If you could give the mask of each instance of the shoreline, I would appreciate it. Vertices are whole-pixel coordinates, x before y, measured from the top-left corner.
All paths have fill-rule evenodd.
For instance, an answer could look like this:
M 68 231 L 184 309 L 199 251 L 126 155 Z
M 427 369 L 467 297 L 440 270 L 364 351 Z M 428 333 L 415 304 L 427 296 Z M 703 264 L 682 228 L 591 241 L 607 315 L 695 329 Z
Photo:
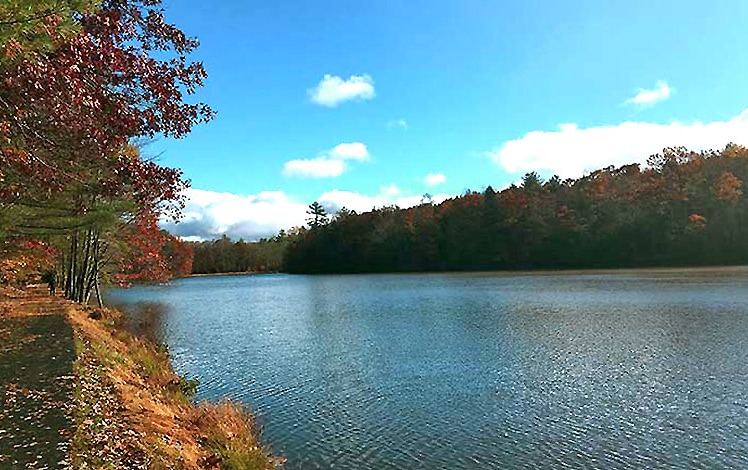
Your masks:
M 280 272 L 249 271 L 248 271 L 244 272 L 236 272 L 214 273 L 201 273 L 191 274 L 183 278 L 214 277 L 235 276 L 265 275 L 263 274 L 279 274 Z
M 172 367 L 167 348 L 133 335 L 123 329 L 124 313 L 110 308 L 97 309 L 69 302 L 58 296 L 49 296 L 45 288 L 37 287 L 21 289 L 0 288 L 0 320 L 56 317 L 72 329 L 63 346 L 50 346 L 44 335 L 37 335 L 32 339 L 51 356 L 58 356 L 62 348 L 70 351 L 72 385 L 67 399 L 43 406 L 66 415 L 64 436 L 68 439 L 66 460 L 75 468 L 129 468 L 134 465 L 144 468 L 222 469 L 270 469 L 282 467 L 284 458 L 273 456 L 260 439 L 251 414 L 246 408 L 232 401 L 193 403 L 192 398 L 198 386 L 197 381 L 178 376 Z M 7 378 L 8 384 L 0 380 L 0 390 L 21 390 L 33 397 L 47 392 L 20 387 Z M 23 462 L 22 450 L 9 449 L 0 453 L 0 462 Z M 18 332 L 5 328 L 5 342 L 19 342 L 13 335 Z M 18 360 L 31 361 L 20 352 Z M 35 451 L 44 454 L 45 449 L 37 447 Z M 5 401 L 14 398 L 0 395 Z
M 559 275 L 569 274 L 573 275 L 588 274 L 610 274 L 632 272 L 672 272 L 683 271 L 706 272 L 718 270 L 733 271 L 748 270 L 748 265 L 706 265 L 684 266 L 651 266 L 627 267 L 566 268 L 512 269 L 496 270 L 488 269 L 444 270 L 400 271 L 321 272 L 286 272 L 282 271 L 266 272 L 255 271 L 251 272 L 231 272 L 225 273 L 191 274 L 183 278 L 239 276 L 246 276 L 275 274 L 320 276 L 329 275 L 333 276 L 340 275 L 446 275 L 475 274 L 505 276 Z

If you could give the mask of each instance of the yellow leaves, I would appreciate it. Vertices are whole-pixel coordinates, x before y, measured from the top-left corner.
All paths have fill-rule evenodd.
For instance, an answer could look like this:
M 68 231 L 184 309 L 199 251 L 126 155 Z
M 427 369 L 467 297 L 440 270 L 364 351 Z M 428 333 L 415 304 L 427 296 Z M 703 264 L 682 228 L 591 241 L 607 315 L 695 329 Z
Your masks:
M 731 172 L 724 172 L 718 178 L 713 187 L 713 193 L 718 200 L 725 201 L 733 204 L 736 203 L 742 194 L 740 188 L 742 185 L 742 181 Z
M 129 160 L 134 161 L 140 160 L 141 156 L 140 155 L 140 149 L 133 145 L 128 144 L 124 148 L 122 152 L 123 156 Z
M 10 122 L 6 120 L 2 120 L 1 122 L 0 120 L 0 139 L 4 140 L 7 144 L 11 142 L 10 136 L 11 130 L 11 124 Z
M 723 150 L 722 155 L 729 158 L 737 158 L 744 157 L 748 156 L 748 148 L 741 145 L 734 144 L 730 144 Z

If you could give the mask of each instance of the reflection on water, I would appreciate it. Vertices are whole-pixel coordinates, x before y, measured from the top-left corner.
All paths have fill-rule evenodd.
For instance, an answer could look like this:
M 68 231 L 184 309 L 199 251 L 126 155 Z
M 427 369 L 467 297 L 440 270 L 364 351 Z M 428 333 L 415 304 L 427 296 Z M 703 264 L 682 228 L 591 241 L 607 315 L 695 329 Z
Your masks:
M 155 301 L 137 301 L 129 303 L 112 300 L 107 305 L 123 311 L 127 314 L 124 320 L 124 329 L 137 337 L 143 338 L 156 343 L 161 343 L 167 341 L 164 330 L 165 320 L 169 305 L 163 302 Z
M 581 468 L 748 468 L 748 288 L 748 271 L 741 269 L 716 270 L 667 270 L 525 275 L 467 274 L 350 276 L 273 276 L 198 278 L 179 281 L 171 285 L 111 292 L 111 297 L 119 302 L 160 301 L 169 307 L 154 318 L 174 354 L 178 371 L 201 378 L 200 400 L 228 395 L 250 404 L 264 425 L 264 435 L 276 452 L 288 456 L 290 468 Z

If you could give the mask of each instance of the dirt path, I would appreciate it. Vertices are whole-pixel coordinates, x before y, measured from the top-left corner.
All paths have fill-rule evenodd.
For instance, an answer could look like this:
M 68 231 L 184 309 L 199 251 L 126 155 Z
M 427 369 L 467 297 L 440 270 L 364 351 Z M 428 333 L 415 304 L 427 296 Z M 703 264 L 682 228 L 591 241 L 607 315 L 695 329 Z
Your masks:
M 67 457 L 70 446 L 72 423 L 65 413 L 66 406 L 71 402 L 73 394 L 73 363 L 76 357 L 72 329 L 66 318 L 63 304 L 54 301 L 40 288 L 25 293 L 0 292 L 0 468 L 56 469 L 68 467 Z

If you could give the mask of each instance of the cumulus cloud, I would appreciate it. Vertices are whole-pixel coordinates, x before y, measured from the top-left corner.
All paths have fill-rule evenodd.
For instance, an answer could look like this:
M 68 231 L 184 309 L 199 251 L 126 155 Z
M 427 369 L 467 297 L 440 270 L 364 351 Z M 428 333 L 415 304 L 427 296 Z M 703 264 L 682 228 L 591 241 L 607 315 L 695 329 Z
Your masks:
M 186 190 L 186 205 L 182 221 L 178 223 L 170 222 L 162 222 L 162 227 L 174 234 L 189 240 L 200 240 L 217 238 L 225 234 L 235 240 L 241 238 L 250 241 L 276 234 L 279 230 L 301 225 L 305 223 L 307 205 L 293 200 L 282 191 L 267 191 L 254 195 L 243 196 L 230 193 L 209 191 L 191 188 Z
M 408 130 L 409 126 L 407 121 L 405 119 L 399 118 L 401 119 L 392 120 L 387 123 L 387 127 L 391 129 L 394 128 L 400 128 L 404 130 Z
M 345 167 L 343 161 L 339 160 L 333 160 L 322 157 L 318 158 L 293 160 L 284 163 L 283 175 L 289 177 L 312 178 L 316 178 L 339 177 L 344 171 Z
M 508 141 L 498 148 L 486 154 L 508 173 L 521 173 L 547 170 L 564 178 L 581 176 L 586 172 L 612 165 L 618 166 L 631 163 L 644 163 L 650 155 L 660 152 L 664 147 L 683 146 L 693 150 L 719 149 L 731 142 L 748 146 L 748 108 L 734 118 L 724 121 L 658 124 L 643 122 L 626 122 L 616 125 L 581 128 L 575 124 L 562 124 L 557 131 L 532 131 L 517 139 Z
M 365 144 L 358 142 L 351 143 L 342 143 L 330 150 L 321 154 L 315 158 L 309 159 L 299 159 L 287 161 L 284 165 L 282 174 L 287 177 L 310 178 L 326 178 L 337 177 L 343 174 L 347 167 L 345 161 L 349 160 L 358 161 L 363 161 L 368 160 L 369 156 L 368 150 Z
M 185 194 L 187 198 L 182 222 L 161 221 L 161 226 L 171 233 L 192 241 L 216 239 L 226 235 L 235 240 L 242 238 L 247 241 L 252 241 L 273 236 L 281 230 L 305 225 L 308 217 L 306 213 L 310 201 L 301 202 L 289 196 L 282 191 L 267 191 L 254 195 L 240 195 L 189 188 Z M 422 196 L 404 194 L 396 185 L 381 186 L 379 194 L 371 196 L 355 192 L 334 190 L 321 194 L 316 200 L 332 215 L 342 207 L 361 212 L 392 205 L 396 205 L 403 208 L 422 204 Z M 439 203 L 451 197 L 450 195 L 441 194 L 432 197 L 433 202 Z
M 343 160 L 355 160 L 360 161 L 367 160 L 369 157 L 368 148 L 362 143 L 355 142 L 351 143 L 342 143 L 333 148 L 328 155 L 331 158 Z
M 654 89 L 639 89 L 636 95 L 625 101 L 625 103 L 642 107 L 649 107 L 659 102 L 666 100 L 671 96 L 672 90 L 665 81 L 658 81 L 656 84 Z
M 442 184 L 446 182 L 446 175 L 439 173 L 429 173 L 424 179 L 424 183 L 428 186 L 436 186 Z
M 346 80 L 338 76 L 326 74 L 321 81 L 315 88 L 308 90 L 309 97 L 313 103 L 328 107 L 335 107 L 344 102 L 352 100 L 370 100 L 374 98 L 375 94 L 374 83 L 371 77 L 366 74 L 357 76 L 355 75 L 350 77 Z

